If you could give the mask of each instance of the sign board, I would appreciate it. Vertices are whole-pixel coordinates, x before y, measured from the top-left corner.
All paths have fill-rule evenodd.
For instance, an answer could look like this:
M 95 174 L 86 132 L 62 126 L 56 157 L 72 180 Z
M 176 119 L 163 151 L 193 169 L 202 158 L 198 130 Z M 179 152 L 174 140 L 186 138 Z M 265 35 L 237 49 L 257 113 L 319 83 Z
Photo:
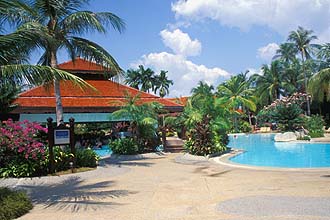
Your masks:
M 54 144 L 57 145 L 61 145 L 70 144 L 70 130 L 68 129 L 55 129 L 54 132 Z

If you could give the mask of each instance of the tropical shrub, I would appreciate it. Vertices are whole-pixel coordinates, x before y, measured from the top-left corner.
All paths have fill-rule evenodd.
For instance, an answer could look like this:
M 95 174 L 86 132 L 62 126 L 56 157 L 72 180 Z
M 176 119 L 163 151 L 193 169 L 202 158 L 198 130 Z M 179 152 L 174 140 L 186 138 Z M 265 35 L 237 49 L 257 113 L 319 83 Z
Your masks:
M 19 122 L 15 122 L 10 119 L 1 123 L 0 132 L 0 177 L 14 177 L 33 176 L 37 174 L 42 168 L 43 159 L 45 158 L 45 149 L 44 145 L 41 141 L 37 136 L 40 132 L 47 132 L 47 129 L 42 127 L 39 123 L 32 123 L 28 121 Z
M 298 139 L 296 140 L 303 140 L 310 141 L 311 139 L 311 137 L 309 136 L 301 136 L 296 138 Z
M 143 152 L 149 150 L 154 150 L 160 143 L 160 139 L 157 134 L 158 120 L 158 112 L 162 111 L 162 106 L 158 103 L 148 103 L 140 104 L 138 103 L 140 99 L 139 95 L 133 96 L 127 92 L 125 95 L 125 102 L 120 110 L 113 112 L 111 116 L 112 119 L 120 119 L 125 118 L 130 120 L 130 124 L 129 128 L 132 134 L 133 138 L 137 144 L 138 148 L 138 152 Z
M 15 219 L 23 215 L 33 208 L 32 204 L 28 197 L 27 197 L 26 193 L 17 191 L 12 191 L 7 188 L 0 188 L 0 220 L 8 220 Z
M 182 121 L 187 129 L 188 139 L 185 143 L 185 148 L 189 153 L 197 155 L 206 155 L 225 152 L 227 148 L 228 138 L 227 134 L 231 127 L 230 118 L 230 112 L 226 106 L 228 106 L 227 99 L 219 99 L 212 93 L 213 87 L 206 84 L 207 83 L 200 82 L 198 87 L 194 88 L 192 97 L 188 100 L 183 113 L 179 118 L 179 121 Z
M 307 117 L 305 118 L 304 123 L 304 127 L 309 131 L 309 135 L 313 138 L 319 137 L 323 137 L 324 136 L 324 132 L 323 128 L 324 124 L 324 121 L 322 117 L 318 115 L 313 115 L 309 117 Z
M 54 147 L 53 150 L 54 154 L 55 170 L 56 172 L 63 171 L 70 169 L 70 163 L 72 159 L 72 154 L 69 147 L 66 146 L 62 148 L 60 147 Z M 95 167 L 97 166 L 97 162 L 99 159 L 98 155 L 91 149 L 89 148 L 85 148 L 81 149 L 77 149 L 76 152 L 76 166 L 79 167 Z M 47 171 L 48 170 L 49 162 L 49 152 L 47 149 L 47 152 L 45 156 L 45 161 L 43 164 L 43 169 Z
M 126 155 L 131 155 L 136 154 L 140 151 L 139 150 L 138 144 L 134 138 L 123 138 L 121 139 L 117 139 L 113 141 L 111 141 L 109 145 L 110 145 L 112 150 L 115 154 Z
M 303 120 L 302 109 L 296 104 L 291 104 L 287 105 L 283 104 L 278 104 L 275 108 L 272 115 L 273 119 L 278 123 L 278 127 L 282 129 L 280 130 L 287 131 L 291 131 L 301 127 L 303 124 Z
M 85 148 L 87 149 L 80 149 L 76 151 L 76 163 L 78 167 L 96 167 L 97 165 L 98 159 L 99 161 L 99 156 L 91 149 L 89 148 Z
M 242 120 L 240 120 L 239 123 L 239 128 L 238 126 L 239 132 L 247 133 L 252 131 L 252 129 L 249 123 L 249 122 Z
M 265 107 L 259 112 L 258 117 L 258 121 L 260 124 L 268 122 L 271 123 L 275 122 L 278 124 L 278 128 L 283 131 L 287 131 L 294 130 L 300 128 L 303 124 L 303 113 L 302 106 L 306 99 L 306 94 L 300 93 L 296 93 L 291 96 L 280 99 L 275 100 L 271 105 Z

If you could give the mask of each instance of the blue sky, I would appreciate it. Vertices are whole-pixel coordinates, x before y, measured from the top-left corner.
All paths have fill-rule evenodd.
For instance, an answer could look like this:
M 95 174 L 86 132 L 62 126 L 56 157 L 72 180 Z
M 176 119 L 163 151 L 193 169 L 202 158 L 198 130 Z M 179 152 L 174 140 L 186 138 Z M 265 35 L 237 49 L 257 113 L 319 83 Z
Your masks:
M 299 25 L 309 29 L 313 29 L 319 38 L 319 42 L 324 42 L 330 40 L 330 0 L 296 0 L 292 1 L 274 0 L 138 0 L 95 0 L 90 2 L 88 10 L 97 11 L 109 11 L 114 13 L 125 20 L 127 26 L 122 35 L 110 29 L 106 35 L 90 34 L 86 37 L 100 44 L 112 54 L 123 69 L 134 68 L 141 64 L 158 72 L 163 69 L 169 71 L 169 78 L 174 80 L 174 85 L 170 88 L 171 92 L 169 96 L 176 97 L 189 94 L 190 90 L 201 80 L 216 86 L 221 82 L 227 79 L 232 75 L 248 70 L 252 73 L 258 72 L 262 64 L 269 63 L 279 44 L 285 41 L 289 32 L 296 29 Z M 67 57 L 62 56 L 59 61 L 66 61 Z

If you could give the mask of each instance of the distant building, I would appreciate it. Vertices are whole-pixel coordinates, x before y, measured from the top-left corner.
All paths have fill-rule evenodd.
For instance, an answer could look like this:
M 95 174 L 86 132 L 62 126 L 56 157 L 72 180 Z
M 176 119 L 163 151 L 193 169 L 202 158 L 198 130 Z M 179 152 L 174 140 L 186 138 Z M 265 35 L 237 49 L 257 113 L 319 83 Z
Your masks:
M 58 68 L 69 72 L 82 78 L 96 90 L 88 87 L 82 89 L 70 81 L 61 81 L 60 87 L 65 122 L 71 117 L 75 118 L 76 122 L 102 122 L 109 121 L 109 115 L 125 104 L 125 92 L 133 96 L 139 94 L 140 98 L 139 103 L 144 103 L 157 102 L 163 105 L 168 112 L 181 112 L 184 106 L 171 100 L 166 99 L 144 92 L 138 90 L 115 82 L 104 78 L 106 73 L 112 73 L 102 66 L 95 63 L 77 57 L 74 62 L 70 61 L 58 65 Z M 26 119 L 30 121 L 45 122 L 48 117 L 53 117 L 55 120 L 55 98 L 53 84 L 51 83 L 48 85 L 40 86 L 22 93 L 19 96 L 15 101 L 19 106 L 11 113 L 19 114 L 19 120 L 21 121 Z

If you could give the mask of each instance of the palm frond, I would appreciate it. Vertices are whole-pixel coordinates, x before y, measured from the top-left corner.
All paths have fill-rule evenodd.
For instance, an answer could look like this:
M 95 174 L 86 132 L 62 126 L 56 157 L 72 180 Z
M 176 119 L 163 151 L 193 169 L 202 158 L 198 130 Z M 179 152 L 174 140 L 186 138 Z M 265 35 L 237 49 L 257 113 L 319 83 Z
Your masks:
M 84 88 L 88 87 L 92 89 L 96 89 L 90 85 L 80 78 L 72 74 L 62 70 L 52 68 L 48 66 L 31 65 L 25 64 L 19 65 L 5 65 L 0 67 L 0 71 L 1 77 L 7 78 L 8 77 L 14 77 L 18 80 L 23 83 L 28 83 L 34 85 L 41 85 L 45 83 L 50 82 L 54 80 L 69 80 L 79 87 Z
M 123 73 L 123 71 L 113 57 L 103 48 L 99 45 L 93 42 L 86 39 L 76 37 L 72 37 L 70 40 L 72 47 L 76 54 L 86 59 L 95 61 L 96 63 L 101 65 L 104 66 L 104 71 L 105 73 L 110 75 L 111 76 L 121 74 Z

